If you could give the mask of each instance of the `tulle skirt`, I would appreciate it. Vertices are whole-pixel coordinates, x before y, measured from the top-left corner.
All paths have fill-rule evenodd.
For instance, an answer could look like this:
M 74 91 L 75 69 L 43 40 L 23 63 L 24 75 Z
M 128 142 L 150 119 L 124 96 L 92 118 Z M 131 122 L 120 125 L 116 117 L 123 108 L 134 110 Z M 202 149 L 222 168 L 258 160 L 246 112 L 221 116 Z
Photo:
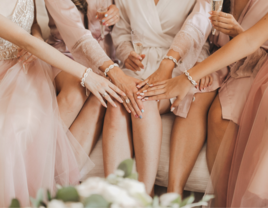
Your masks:
M 267 178 L 268 174 L 268 60 L 266 62 L 258 73 L 252 85 L 239 122 L 239 126 L 232 122 L 229 125 L 222 142 L 212 172 L 211 182 L 207 192 L 208 194 L 215 193 L 216 199 L 211 203 L 211 207 L 219 206 L 234 207 L 268 207 L 268 182 Z
M 36 196 L 37 191 L 41 188 L 55 191 L 56 184 L 64 185 L 77 184 L 94 166 L 88 156 L 80 145 L 64 125 L 61 120 L 58 109 L 55 91 L 52 80 L 53 76 L 51 66 L 39 60 L 34 61 L 28 68 L 28 74 L 24 72 L 22 65 L 15 60 L 0 61 L 0 165 L 0 207 L 8 207 L 12 198 L 18 198 L 23 206 L 29 206 L 29 198 Z

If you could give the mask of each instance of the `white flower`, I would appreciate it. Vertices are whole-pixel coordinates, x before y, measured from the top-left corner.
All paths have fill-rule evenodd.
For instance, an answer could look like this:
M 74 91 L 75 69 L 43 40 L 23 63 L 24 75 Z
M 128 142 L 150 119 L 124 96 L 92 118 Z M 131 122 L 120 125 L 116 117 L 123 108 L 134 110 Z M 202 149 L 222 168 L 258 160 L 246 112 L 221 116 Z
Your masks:
M 100 194 L 102 191 L 104 189 L 109 185 L 104 179 L 96 177 L 93 177 L 86 180 L 86 181 L 76 187 L 79 194 L 82 198 L 84 198 L 88 197 L 93 194 Z
M 82 203 L 67 203 L 65 204 L 66 208 L 83 208 L 84 207 Z
M 47 206 L 47 208 L 66 208 L 64 203 L 61 201 L 57 200 L 53 200 L 49 202 Z
M 116 170 L 115 173 L 116 176 L 123 177 L 125 173 L 124 171 L 120 170 Z
M 179 194 L 175 193 L 169 193 L 165 194 L 161 196 L 160 196 L 159 200 L 160 198 L 160 202 L 163 207 L 165 207 L 171 205 L 171 201 L 172 202 L 178 198 L 179 196 Z

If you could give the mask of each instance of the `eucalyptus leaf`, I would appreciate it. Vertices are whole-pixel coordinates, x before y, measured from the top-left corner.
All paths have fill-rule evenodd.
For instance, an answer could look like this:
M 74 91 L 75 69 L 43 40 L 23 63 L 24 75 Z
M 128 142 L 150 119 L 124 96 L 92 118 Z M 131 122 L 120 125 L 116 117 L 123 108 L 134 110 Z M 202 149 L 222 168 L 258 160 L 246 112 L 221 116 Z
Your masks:
M 182 201 L 180 194 L 179 197 L 173 201 L 172 202 L 173 204 L 177 204 L 181 205 Z
M 48 191 L 47 189 L 47 200 L 50 201 L 52 200 L 51 194 L 49 189 Z
M 207 202 L 208 201 L 209 201 L 215 197 L 212 195 L 205 195 L 202 200 L 203 201 Z
M 125 160 L 121 163 L 120 164 L 117 169 L 124 171 L 124 173 L 125 173 L 123 177 L 125 178 L 130 176 L 132 173 L 132 172 L 134 161 L 133 159 L 128 159 L 126 160 Z
M 43 200 L 44 195 L 44 191 L 43 189 L 39 189 L 36 196 L 36 199 L 35 199 L 31 197 L 30 200 L 32 204 L 33 207 L 39 207 L 41 204 Z
M 153 202 L 152 206 L 158 208 L 159 206 L 159 198 L 160 197 L 156 196 L 153 198 Z
M 192 204 L 194 202 L 195 198 L 193 193 L 191 193 L 191 195 L 185 199 L 184 199 L 180 205 L 180 207 L 184 207 L 186 205 Z
M 11 203 L 9 207 L 10 208 L 20 208 L 20 204 L 18 200 L 16 199 L 12 199 Z
M 86 198 L 83 202 L 84 207 L 87 208 L 109 208 L 110 205 L 101 195 L 95 194 L 92 195 Z
M 59 200 L 62 200 L 64 202 L 79 202 L 79 195 L 77 191 L 74 187 L 68 186 L 70 187 L 64 187 L 58 190 L 55 198 Z
M 126 178 L 137 180 L 138 180 L 138 173 L 134 172 L 136 173 L 131 173 L 131 175 Z

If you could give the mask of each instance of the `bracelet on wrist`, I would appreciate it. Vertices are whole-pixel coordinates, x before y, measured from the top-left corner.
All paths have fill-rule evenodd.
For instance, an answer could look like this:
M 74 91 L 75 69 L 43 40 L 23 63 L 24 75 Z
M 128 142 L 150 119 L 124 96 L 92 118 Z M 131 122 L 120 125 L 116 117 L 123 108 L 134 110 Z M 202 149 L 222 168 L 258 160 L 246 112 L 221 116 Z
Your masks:
M 188 71 L 186 70 L 183 72 L 188 79 L 191 83 L 193 85 L 196 87 L 197 85 L 196 81 L 194 80 L 193 79 L 190 75 Z
M 82 87 L 85 87 L 85 82 L 87 76 L 88 78 L 89 72 L 93 72 L 94 71 L 90 68 L 87 68 L 84 73 L 81 79 L 81 83 L 80 83 Z
M 178 65 L 180 64 L 178 62 L 181 60 L 177 61 L 174 57 L 165 55 L 163 59 L 168 59 L 174 62 L 176 68 Z
M 110 65 L 109 67 L 105 69 L 104 74 L 107 78 L 107 73 L 112 69 L 115 67 L 119 67 L 119 65 L 115 63 L 115 64 Z

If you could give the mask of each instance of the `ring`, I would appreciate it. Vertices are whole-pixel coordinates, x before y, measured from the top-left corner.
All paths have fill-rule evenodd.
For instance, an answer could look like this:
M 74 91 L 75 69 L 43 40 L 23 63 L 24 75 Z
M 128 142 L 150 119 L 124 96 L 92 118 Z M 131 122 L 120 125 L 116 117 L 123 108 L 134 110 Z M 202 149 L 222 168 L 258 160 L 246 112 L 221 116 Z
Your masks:
M 229 15 L 225 14 L 227 18 L 227 16 Z
M 125 101 L 127 104 L 130 103 L 130 100 L 127 98 Z
M 108 94 L 106 92 L 101 95 L 104 97 L 106 97 Z
M 149 82 L 148 84 L 147 82 L 146 85 L 150 86 Z

